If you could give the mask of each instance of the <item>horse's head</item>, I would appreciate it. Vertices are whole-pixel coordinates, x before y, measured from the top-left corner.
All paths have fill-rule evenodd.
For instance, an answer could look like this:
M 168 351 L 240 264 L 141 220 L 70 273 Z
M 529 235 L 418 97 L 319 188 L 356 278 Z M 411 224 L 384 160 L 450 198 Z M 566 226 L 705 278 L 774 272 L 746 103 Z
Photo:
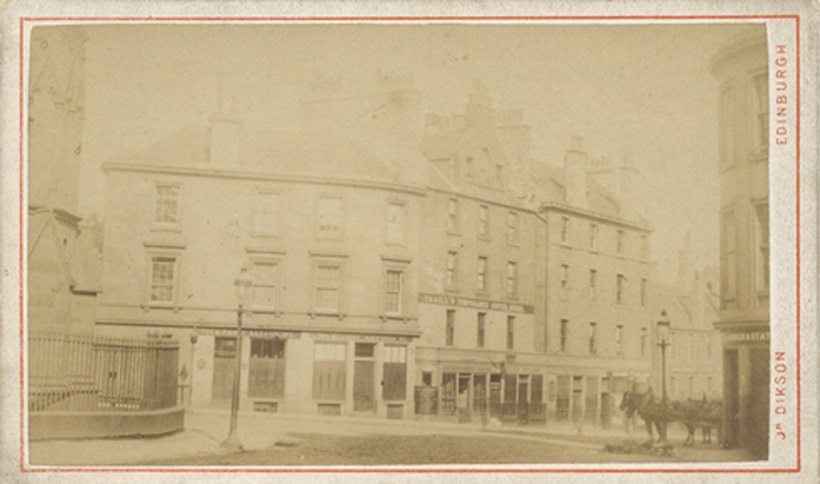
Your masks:
M 636 391 L 626 391 L 623 395 L 620 406 L 619 405 L 620 410 L 625 411 L 628 417 L 632 417 L 636 411 L 640 408 L 644 396 Z

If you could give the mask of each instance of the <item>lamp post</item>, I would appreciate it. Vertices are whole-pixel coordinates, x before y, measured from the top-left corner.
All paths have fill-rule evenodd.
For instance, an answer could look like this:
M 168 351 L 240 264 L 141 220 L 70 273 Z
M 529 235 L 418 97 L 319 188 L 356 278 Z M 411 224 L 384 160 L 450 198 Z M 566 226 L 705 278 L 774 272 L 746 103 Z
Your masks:
M 668 341 L 671 324 L 667 316 L 665 308 L 661 313 L 661 318 L 657 323 L 658 341 L 657 345 L 661 348 L 661 356 L 662 400 L 662 432 L 659 439 L 659 444 L 664 445 L 668 445 L 667 438 L 667 400 L 666 377 L 666 348 L 671 345 Z
M 234 283 L 236 295 L 237 307 L 237 327 L 236 350 L 236 363 L 233 381 L 233 388 L 231 406 L 230 427 L 228 437 L 220 446 L 234 450 L 241 450 L 242 446 L 237 434 L 237 422 L 239 405 L 240 393 L 241 361 L 242 337 L 242 324 L 243 308 L 245 304 L 252 285 L 252 281 L 249 276 L 247 267 L 243 266 Z
M 190 360 L 191 364 L 190 377 L 188 392 L 188 406 L 189 410 L 192 406 L 193 393 L 193 377 L 195 370 L 195 349 L 199 334 L 199 326 L 195 325 L 192 330 L 190 335 L 191 351 L 191 356 Z

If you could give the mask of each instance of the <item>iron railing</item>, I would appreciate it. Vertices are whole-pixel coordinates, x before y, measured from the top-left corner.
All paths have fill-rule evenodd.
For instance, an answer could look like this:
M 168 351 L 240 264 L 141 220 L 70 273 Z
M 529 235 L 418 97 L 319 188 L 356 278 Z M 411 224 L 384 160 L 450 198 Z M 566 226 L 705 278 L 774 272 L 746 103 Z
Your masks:
M 132 411 L 168 408 L 177 404 L 178 368 L 179 343 L 166 337 L 152 336 L 145 340 L 93 336 L 35 333 L 28 336 L 28 407 L 30 411 L 96 411 L 115 410 Z

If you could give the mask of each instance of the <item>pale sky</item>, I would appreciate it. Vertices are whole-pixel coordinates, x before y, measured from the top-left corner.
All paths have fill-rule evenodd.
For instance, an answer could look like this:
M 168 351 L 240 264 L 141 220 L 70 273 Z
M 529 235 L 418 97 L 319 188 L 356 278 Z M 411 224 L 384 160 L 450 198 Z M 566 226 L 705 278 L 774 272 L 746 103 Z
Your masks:
M 590 156 L 620 159 L 627 152 L 649 181 L 642 196 L 652 210 L 647 214 L 653 227 L 652 252 L 663 278 L 674 277 L 678 247 L 689 230 L 699 265 L 718 263 L 717 83 L 709 74 L 709 60 L 726 39 L 746 28 L 749 24 L 581 25 L 443 25 L 146 25 L 86 26 L 90 38 L 86 46 L 86 117 L 83 146 L 85 158 L 80 205 L 82 215 L 104 214 L 102 162 L 143 148 L 189 124 L 204 124 L 216 109 L 219 73 L 223 75 L 226 96 L 236 96 L 244 124 L 278 130 L 291 131 L 305 87 L 318 79 L 340 77 L 345 82 L 375 77 L 377 71 L 411 77 L 438 114 L 460 113 L 475 78 L 484 82 L 497 108 L 523 108 L 532 128 L 534 158 L 561 165 L 571 134 L 582 134 Z

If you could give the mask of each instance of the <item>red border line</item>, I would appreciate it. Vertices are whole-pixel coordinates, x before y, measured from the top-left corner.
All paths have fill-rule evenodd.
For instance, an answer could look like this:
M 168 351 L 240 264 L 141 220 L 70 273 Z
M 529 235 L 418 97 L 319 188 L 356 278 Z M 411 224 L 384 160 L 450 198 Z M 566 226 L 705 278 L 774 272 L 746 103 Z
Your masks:
M 796 15 L 796 118 L 796 150 L 795 154 L 796 162 L 796 219 L 795 223 L 796 237 L 796 366 L 797 382 L 796 386 L 797 404 L 796 434 L 797 444 L 797 463 L 796 468 L 799 473 L 801 466 L 801 365 L 800 353 L 801 349 L 800 333 L 801 325 L 801 290 L 800 281 L 801 272 L 800 267 L 801 241 L 800 210 L 801 206 L 800 179 L 800 148 L 801 144 L 800 103 L 801 80 L 800 73 L 800 17 Z
M 25 309 L 24 296 L 25 292 L 24 283 L 24 223 L 25 219 L 24 214 L 24 130 L 25 126 L 24 117 L 24 27 L 25 19 L 21 18 L 19 23 L 20 27 L 19 38 L 19 50 L 20 54 L 19 63 L 19 81 L 20 85 L 19 96 L 19 137 L 20 174 L 19 187 L 19 218 L 20 228 L 19 239 L 20 249 L 19 260 L 20 266 L 19 277 L 20 299 L 19 297 L 20 325 L 19 335 L 20 341 L 20 394 L 19 398 L 21 419 L 20 424 L 20 462 L 21 470 L 24 471 L 25 457 L 25 434 L 24 430 L 25 403 L 24 399 L 25 387 L 25 369 L 24 346 L 25 342 L 24 333 Z
M 334 17 L 312 16 L 277 17 L 156 17 L 152 16 L 142 17 L 137 16 L 131 17 L 21 17 L 28 21 L 69 21 L 98 22 L 121 21 L 172 22 L 216 22 L 229 21 L 252 22 L 289 21 L 304 22 L 326 21 L 333 22 L 362 21 L 411 21 L 415 22 L 424 21 L 511 21 L 534 20 L 672 20 L 692 20 L 715 19 L 721 20 L 744 19 L 794 19 L 796 14 L 770 15 L 739 15 L 713 15 L 709 16 L 687 15 L 656 16 L 642 15 L 608 16 L 414 16 L 340 16 Z
M 434 473 L 444 474 L 457 473 L 626 473 L 733 473 L 800 473 L 802 464 L 801 437 L 800 303 L 800 141 L 800 92 L 801 88 L 800 69 L 800 14 L 786 14 L 782 15 L 686 15 L 652 16 L 646 15 L 612 16 L 428 16 L 410 17 L 406 16 L 284 17 L 19 17 L 19 103 L 19 146 L 20 168 L 19 190 L 20 212 L 19 256 L 20 320 L 20 471 L 24 473 L 69 472 L 112 472 L 215 473 L 261 472 L 270 473 Z M 24 325 L 25 321 L 24 286 L 24 227 L 25 218 L 24 195 L 24 136 L 25 132 L 24 107 L 24 36 L 26 22 L 192 22 L 345 22 L 356 21 L 369 22 L 474 21 L 489 22 L 563 20 L 571 21 L 586 20 L 649 20 L 662 21 L 707 20 L 791 19 L 795 21 L 796 35 L 796 270 L 796 376 L 797 416 L 796 423 L 797 455 L 796 468 L 754 469 L 688 468 L 656 469 L 639 468 L 633 469 L 604 468 L 600 469 L 581 468 L 533 469 L 487 469 L 449 468 L 445 469 L 359 468 L 350 467 L 340 468 L 166 468 L 107 467 L 87 468 L 78 467 L 64 468 L 26 468 L 25 463 L 25 371 L 25 344 Z

